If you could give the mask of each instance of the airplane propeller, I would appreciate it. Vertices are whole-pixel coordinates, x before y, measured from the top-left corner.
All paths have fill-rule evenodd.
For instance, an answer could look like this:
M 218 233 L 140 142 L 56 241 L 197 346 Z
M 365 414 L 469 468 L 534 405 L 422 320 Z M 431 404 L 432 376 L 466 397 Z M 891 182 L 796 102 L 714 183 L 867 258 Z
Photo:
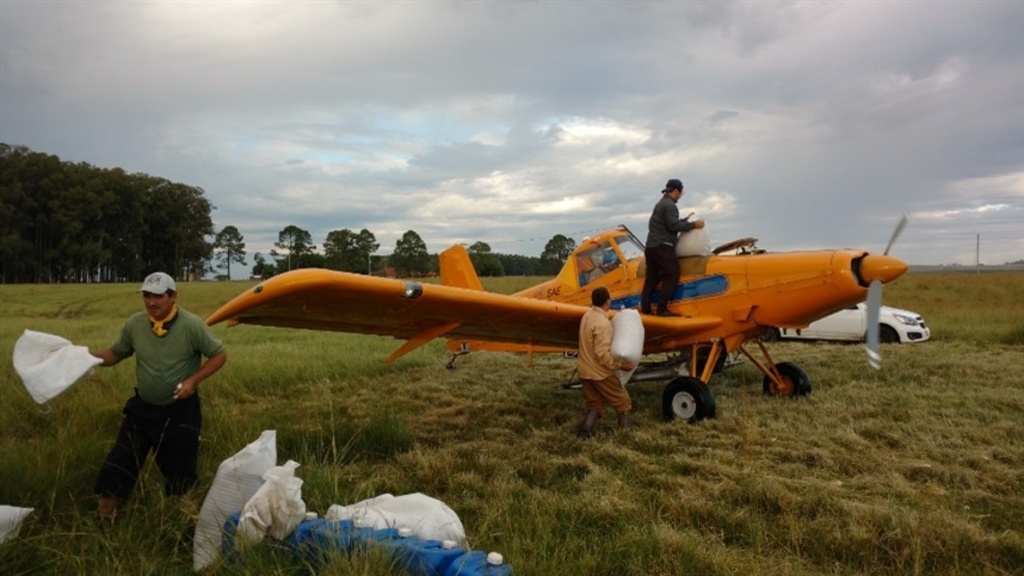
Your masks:
M 887 246 L 883 254 L 888 255 L 893 245 L 898 237 L 902 232 L 909 220 L 909 213 L 905 212 L 895 228 Z
M 880 308 L 882 304 L 882 295 L 883 281 L 876 277 L 870 281 L 867 302 L 867 324 L 866 347 L 869 365 L 877 370 L 881 369 L 879 322 Z M 894 243 L 905 227 L 909 219 L 909 214 L 905 212 L 895 228 L 883 255 L 887 257 Z

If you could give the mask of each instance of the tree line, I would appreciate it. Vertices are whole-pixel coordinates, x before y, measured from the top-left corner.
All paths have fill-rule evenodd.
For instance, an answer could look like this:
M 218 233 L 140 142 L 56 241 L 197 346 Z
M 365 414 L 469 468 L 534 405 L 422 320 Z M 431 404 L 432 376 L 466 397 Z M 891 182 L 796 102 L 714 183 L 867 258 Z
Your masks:
M 179 278 L 202 274 L 212 255 L 212 244 L 206 239 L 214 234 L 210 214 L 213 207 L 199 188 L 144 174 L 129 174 L 120 168 L 102 169 L 83 163 L 62 162 L 58 157 L 0 143 L 0 278 L 4 282 L 82 282 L 138 280 L 152 270 L 164 270 Z
M 366 229 L 356 232 L 349 229 L 334 230 L 327 234 L 320 254 L 309 232 L 295 225 L 290 225 L 279 232 L 278 240 L 267 256 L 259 252 L 254 254 L 252 272 L 253 277 L 265 278 L 297 268 L 325 268 L 355 273 L 374 274 L 392 273 L 399 277 L 422 276 L 439 272 L 438 253 L 428 253 L 426 245 L 417 232 L 408 229 L 397 242 L 391 255 L 377 257 L 376 252 L 380 246 L 373 233 Z M 470 259 L 479 276 L 527 275 L 551 275 L 557 273 L 576 245 L 574 240 L 559 234 L 550 240 L 540 258 L 511 254 L 494 253 L 486 242 L 478 241 L 467 247 Z M 222 233 L 232 241 L 223 242 L 219 233 L 215 246 L 217 270 L 224 270 L 223 278 L 230 279 L 230 263 L 247 264 L 243 238 L 234 227 L 226 227 Z
M 36 152 L 24 147 L 0 143 L 0 283 L 104 282 L 137 281 L 150 272 L 160 270 L 180 279 L 200 278 L 209 273 L 231 280 L 231 264 L 248 265 L 244 236 L 230 224 L 215 232 L 210 213 L 215 209 L 202 189 L 142 173 L 130 174 L 119 168 L 105 169 L 86 164 L 61 161 L 57 156 Z M 429 254 L 423 239 L 412 229 L 397 240 L 392 255 L 376 256 L 380 245 L 371 231 L 343 229 L 330 231 L 318 247 L 309 232 L 293 224 L 282 229 L 272 251 L 253 254 L 251 276 L 265 278 L 293 269 L 314 267 L 369 274 L 390 270 L 399 276 L 429 275 L 438 271 L 437 254 Z M 486 242 L 476 242 L 467 248 L 477 273 L 483 276 L 556 274 L 576 245 L 574 239 L 558 234 L 547 243 L 540 257 L 494 253 Z

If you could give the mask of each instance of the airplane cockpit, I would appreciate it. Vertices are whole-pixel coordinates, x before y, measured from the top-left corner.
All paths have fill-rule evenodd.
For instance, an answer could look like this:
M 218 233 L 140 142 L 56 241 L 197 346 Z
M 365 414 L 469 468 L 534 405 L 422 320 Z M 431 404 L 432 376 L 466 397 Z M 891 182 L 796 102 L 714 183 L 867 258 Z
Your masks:
M 636 273 L 636 265 L 629 266 L 643 258 L 644 254 L 642 245 L 628 233 L 599 237 L 592 240 L 586 238 L 574 255 L 579 286 L 585 286 L 609 274 L 616 272 L 613 276 L 619 279 L 623 278 L 623 271 L 627 275 Z M 587 246 L 589 240 L 593 245 Z
M 634 237 L 630 236 L 620 236 L 616 238 L 618 248 L 627 262 L 633 262 L 644 257 L 644 248 Z

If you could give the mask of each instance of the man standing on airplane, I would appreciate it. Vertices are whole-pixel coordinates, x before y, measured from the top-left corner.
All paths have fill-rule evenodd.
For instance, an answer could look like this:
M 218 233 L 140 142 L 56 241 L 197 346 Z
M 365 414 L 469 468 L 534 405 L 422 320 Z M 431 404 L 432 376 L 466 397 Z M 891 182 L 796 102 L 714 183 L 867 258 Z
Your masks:
M 680 220 L 676 204 L 683 194 L 683 183 L 678 179 L 670 179 L 662 191 L 662 197 L 655 207 L 649 220 L 649 230 L 645 246 L 646 273 L 641 300 L 641 311 L 645 314 L 652 314 L 653 294 L 659 281 L 661 282 L 660 301 L 657 305 L 657 316 L 681 316 L 667 309 L 678 283 L 680 270 L 675 248 L 680 233 L 704 227 L 704 221 L 699 219 L 691 223 L 688 216 Z

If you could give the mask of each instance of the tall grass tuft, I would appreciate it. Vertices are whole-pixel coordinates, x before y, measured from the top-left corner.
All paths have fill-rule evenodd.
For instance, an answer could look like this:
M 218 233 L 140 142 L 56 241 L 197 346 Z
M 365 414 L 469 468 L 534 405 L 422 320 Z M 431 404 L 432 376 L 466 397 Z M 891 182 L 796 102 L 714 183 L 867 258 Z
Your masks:
M 1024 345 L 1024 320 L 1020 320 L 1017 324 L 1009 328 L 999 340 L 1000 343 L 1008 345 Z
M 379 459 L 385 459 L 410 450 L 413 445 L 413 437 L 406 425 L 404 417 L 396 411 L 390 410 L 382 410 L 373 414 L 364 428 L 356 438 L 356 446 L 359 452 L 368 458 Z

